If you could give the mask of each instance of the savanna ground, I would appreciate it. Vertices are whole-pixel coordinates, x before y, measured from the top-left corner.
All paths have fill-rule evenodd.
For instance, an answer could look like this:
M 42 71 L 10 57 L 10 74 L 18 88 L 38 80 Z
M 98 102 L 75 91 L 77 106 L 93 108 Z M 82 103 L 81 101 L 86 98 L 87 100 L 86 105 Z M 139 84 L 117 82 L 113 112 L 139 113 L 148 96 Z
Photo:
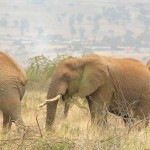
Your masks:
M 28 135 L 28 137 L 20 138 L 16 130 L 15 124 L 12 129 L 8 134 L 4 136 L 1 131 L 0 138 L 0 149 L 5 150 L 150 150 L 150 127 L 143 129 L 139 132 L 135 126 L 129 133 L 128 128 L 124 127 L 123 121 L 118 117 L 114 116 L 116 115 L 109 114 L 107 127 L 105 129 L 100 127 L 100 128 L 90 126 L 90 116 L 86 101 L 84 99 L 76 98 L 72 101 L 68 116 L 66 120 L 64 120 L 63 110 L 64 108 L 64 102 L 59 101 L 56 118 L 53 131 L 47 132 L 45 129 L 45 125 L 46 107 L 40 108 L 37 106 L 46 100 L 46 94 L 50 80 L 51 79 L 47 77 L 50 76 L 58 61 L 65 58 L 63 57 L 61 58 L 59 57 L 52 61 L 50 61 L 46 58 L 44 56 L 40 56 L 30 60 L 30 66 L 27 70 L 28 75 L 30 80 L 28 84 L 26 93 L 22 102 L 22 115 L 25 122 L 30 128 Z M 0 122 L 2 125 L 2 116 Z M 49 71 L 46 69 L 49 68 Z

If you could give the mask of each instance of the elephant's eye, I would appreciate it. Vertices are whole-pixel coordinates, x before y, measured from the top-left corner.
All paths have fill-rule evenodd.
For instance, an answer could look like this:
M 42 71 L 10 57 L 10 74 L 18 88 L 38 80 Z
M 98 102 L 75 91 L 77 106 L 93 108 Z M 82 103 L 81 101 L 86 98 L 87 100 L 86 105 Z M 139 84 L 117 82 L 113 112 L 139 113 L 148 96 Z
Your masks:
M 70 78 L 70 74 L 66 72 L 67 73 L 63 73 L 65 74 L 63 75 L 66 80 L 69 80 Z

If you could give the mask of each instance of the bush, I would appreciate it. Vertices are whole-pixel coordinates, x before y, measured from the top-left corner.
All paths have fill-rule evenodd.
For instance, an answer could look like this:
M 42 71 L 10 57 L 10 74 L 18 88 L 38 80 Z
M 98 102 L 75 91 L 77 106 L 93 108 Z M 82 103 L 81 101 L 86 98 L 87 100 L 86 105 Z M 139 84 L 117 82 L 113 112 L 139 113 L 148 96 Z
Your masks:
M 49 82 L 50 79 L 52 75 L 55 68 L 59 62 L 65 59 L 70 58 L 74 58 L 71 56 L 61 55 L 57 55 L 57 57 L 51 60 L 47 57 L 43 55 L 39 56 L 36 56 L 32 58 L 29 58 L 28 63 L 29 61 L 29 66 L 27 68 L 27 70 L 26 70 L 29 81 L 29 82 L 28 86 L 34 88 L 35 90 L 39 88 L 41 89 L 42 88 L 48 88 Z

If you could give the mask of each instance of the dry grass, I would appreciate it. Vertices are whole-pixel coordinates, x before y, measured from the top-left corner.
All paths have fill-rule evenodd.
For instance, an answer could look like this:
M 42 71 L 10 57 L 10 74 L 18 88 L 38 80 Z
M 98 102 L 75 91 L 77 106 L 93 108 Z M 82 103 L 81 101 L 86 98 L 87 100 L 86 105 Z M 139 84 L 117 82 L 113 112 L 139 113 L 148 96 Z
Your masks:
M 105 129 L 100 127 L 90 127 L 90 118 L 89 111 L 84 111 L 80 108 L 74 105 L 69 112 L 67 120 L 63 120 L 63 102 L 60 102 L 57 113 L 57 116 L 54 127 L 55 126 L 54 130 L 50 132 L 46 132 L 44 128 L 45 122 L 45 117 L 46 111 L 45 107 L 39 110 L 38 115 L 36 121 L 36 115 L 38 110 L 38 106 L 45 98 L 47 92 L 43 92 L 32 90 L 26 92 L 24 99 L 22 103 L 22 115 L 26 124 L 30 127 L 29 136 L 22 140 L 18 135 L 18 134 L 14 125 L 10 133 L 6 135 L 1 134 L 0 139 L 0 149 L 13 150 L 17 149 L 22 150 L 75 150 L 119 150 L 146 150 L 150 149 L 150 128 L 143 129 L 139 133 L 136 128 L 129 133 L 128 134 L 128 129 L 124 127 L 122 120 L 120 118 L 113 115 L 109 115 L 108 125 Z M 40 127 L 40 130 L 38 126 L 37 119 Z

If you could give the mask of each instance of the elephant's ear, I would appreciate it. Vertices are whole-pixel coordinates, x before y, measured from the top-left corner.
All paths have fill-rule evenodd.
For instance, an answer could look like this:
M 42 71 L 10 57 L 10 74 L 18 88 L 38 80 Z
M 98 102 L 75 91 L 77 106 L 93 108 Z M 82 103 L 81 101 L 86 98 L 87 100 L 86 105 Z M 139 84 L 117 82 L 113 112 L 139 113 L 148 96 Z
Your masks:
M 106 64 L 105 65 L 105 61 L 101 58 L 95 58 L 93 59 L 87 58 L 84 60 L 83 71 L 81 82 L 79 89 L 79 96 L 83 97 L 87 96 L 91 94 L 95 91 L 101 86 L 104 84 L 109 75 L 108 68 Z M 100 60 L 102 59 L 102 61 Z

